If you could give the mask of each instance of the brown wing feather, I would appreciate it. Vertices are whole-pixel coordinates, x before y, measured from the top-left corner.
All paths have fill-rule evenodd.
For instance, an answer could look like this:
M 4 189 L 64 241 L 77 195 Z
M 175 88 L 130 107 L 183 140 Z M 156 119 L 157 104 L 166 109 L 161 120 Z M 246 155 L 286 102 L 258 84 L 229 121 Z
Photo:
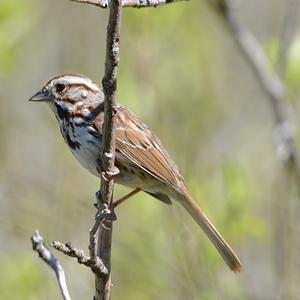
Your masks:
M 178 187 L 178 181 L 182 182 L 182 178 L 178 169 L 174 162 L 170 158 L 160 141 L 152 132 L 148 127 L 138 120 L 136 116 L 131 113 L 126 109 L 124 107 L 120 106 L 117 112 L 116 121 L 116 149 L 124 155 L 130 162 L 139 167 L 149 174 L 163 182 L 171 185 L 175 188 Z M 102 131 L 103 117 L 103 112 L 96 117 L 95 123 L 97 130 Z

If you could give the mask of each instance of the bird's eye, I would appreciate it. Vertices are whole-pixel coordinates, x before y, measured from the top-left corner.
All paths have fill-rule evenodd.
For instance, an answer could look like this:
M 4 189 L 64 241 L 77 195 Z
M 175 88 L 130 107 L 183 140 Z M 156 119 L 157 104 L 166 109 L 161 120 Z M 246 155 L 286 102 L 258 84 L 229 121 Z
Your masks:
M 63 84 L 57 83 L 55 87 L 57 93 L 61 94 L 65 89 L 67 87 Z

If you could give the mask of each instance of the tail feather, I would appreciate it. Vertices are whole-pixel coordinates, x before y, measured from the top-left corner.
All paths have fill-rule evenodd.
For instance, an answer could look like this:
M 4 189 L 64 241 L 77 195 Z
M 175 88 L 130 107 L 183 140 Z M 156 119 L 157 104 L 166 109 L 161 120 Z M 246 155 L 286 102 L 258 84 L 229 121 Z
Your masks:
M 201 209 L 192 198 L 189 194 L 184 195 L 180 195 L 180 202 L 188 212 L 193 218 L 200 226 L 214 245 L 224 260 L 230 268 L 232 270 L 235 272 L 240 272 L 242 268 L 241 262 L 238 257 L 213 225 Z

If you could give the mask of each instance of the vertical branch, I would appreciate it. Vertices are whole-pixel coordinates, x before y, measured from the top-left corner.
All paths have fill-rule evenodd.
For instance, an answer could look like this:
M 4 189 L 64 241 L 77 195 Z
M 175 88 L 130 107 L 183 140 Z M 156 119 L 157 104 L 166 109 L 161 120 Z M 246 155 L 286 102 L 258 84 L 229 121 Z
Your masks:
M 121 0 L 113 0 L 111 3 L 109 18 L 107 29 L 107 40 L 105 68 L 105 74 L 102 83 L 105 96 L 104 107 L 103 144 L 103 148 L 101 160 L 102 175 L 101 182 L 101 200 L 98 200 L 97 206 L 99 210 L 105 202 L 109 208 L 112 209 L 112 202 L 114 182 L 113 177 L 117 172 L 115 166 L 115 117 L 117 109 L 116 98 L 117 72 L 119 61 L 119 47 L 121 20 Z M 112 221 L 107 219 L 99 228 L 97 253 L 109 271 L 108 275 L 100 277 L 96 275 L 96 289 L 95 300 L 109 300 L 111 292 L 111 252 L 112 230 Z

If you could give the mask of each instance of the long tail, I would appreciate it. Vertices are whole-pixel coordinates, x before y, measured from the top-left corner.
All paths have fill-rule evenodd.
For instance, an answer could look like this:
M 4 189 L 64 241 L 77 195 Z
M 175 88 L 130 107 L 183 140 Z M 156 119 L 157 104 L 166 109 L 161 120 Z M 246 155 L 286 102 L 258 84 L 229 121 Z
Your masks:
M 180 201 L 179 201 L 185 208 L 193 218 L 200 226 L 214 245 L 229 267 L 235 272 L 240 272 L 242 268 L 241 262 L 237 256 L 210 221 L 201 209 L 189 194 L 185 194 L 178 197 Z

